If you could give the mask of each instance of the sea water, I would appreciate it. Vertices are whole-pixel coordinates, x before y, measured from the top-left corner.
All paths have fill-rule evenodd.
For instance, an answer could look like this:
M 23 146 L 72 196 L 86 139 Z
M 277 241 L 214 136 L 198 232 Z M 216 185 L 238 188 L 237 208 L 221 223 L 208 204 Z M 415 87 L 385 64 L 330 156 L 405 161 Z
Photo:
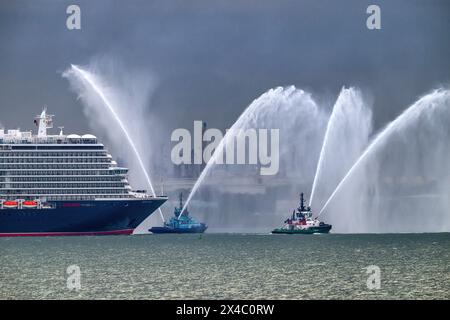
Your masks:
M 227 234 L 206 234 L 200 235 L 153 235 L 86 237 L 0 238 L 0 299 L 7 299 L 450 299 L 450 233 L 428 234 L 333 234 L 311 235 Z M 68 289 L 68 266 L 78 266 L 80 271 L 80 290 Z M 380 271 L 380 285 L 379 290 L 367 285 L 371 273 L 367 273 L 368 266 L 378 266 Z

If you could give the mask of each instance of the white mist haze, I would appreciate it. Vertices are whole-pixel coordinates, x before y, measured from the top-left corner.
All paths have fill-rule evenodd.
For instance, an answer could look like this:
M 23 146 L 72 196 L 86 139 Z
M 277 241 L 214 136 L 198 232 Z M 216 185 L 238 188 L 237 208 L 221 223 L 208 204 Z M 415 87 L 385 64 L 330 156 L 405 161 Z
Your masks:
M 419 232 L 448 231 L 450 227 L 449 203 L 450 175 L 449 157 L 450 121 L 449 91 L 442 89 L 429 93 L 420 99 L 378 133 L 372 136 L 372 114 L 371 105 L 358 88 L 342 89 L 329 116 L 327 112 L 328 108 L 317 104 L 308 93 L 293 87 L 271 89 L 253 102 L 242 114 L 219 145 L 218 150 L 226 150 L 227 141 L 240 129 L 253 128 L 280 128 L 280 172 L 277 176 L 261 178 L 252 167 L 215 165 L 213 156 L 202 173 L 189 198 L 198 200 L 203 206 L 196 207 L 194 200 L 191 205 L 209 224 L 231 229 L 239 228 L 259 230 L 271 228 L 296 205 L 296 194 L 303 191 L 307 197 L 315 179 L 315 195 L 312 203 L 314 212 L 333 225 L 333 232 Z M 222 185 L 231 185 L 224 193 Z M 209 207 L 204 208 L 204 203 L 211 203 Z M 221 156 L 222 152 L 217 152 L 215 156 Z
M 310 203 L 317 209 L 321 208 L 338 184 L 361 154 L 364 148 L 367 146 L 372 129 L 372 112 L 361 91 L 356 88 L 343 88 L 340 93 L 334 105 L 332 113 L 329 119 L 319 158 L 317 165 L 316 173 L 311 192 Z
M 209 225 L 212 230 L 268 230 L 281 224 L 298 204 L 298 194 L 303 191 L 308 199 L 313 193 L 312 209 L 325 222 L 333 224 L 333 232 L 417 232 L 450 230 L 449 200 L 450 180 L 450 167 L 447 160 L 450 155 L 450 95 L 447 89 L 436 90 L 420 98 L 383 129 L 372 135 L 372 104 L 358 88 L 343 88 L 333 105 L 303 90 L 291 86 L 270 89 L 252 102 L 230 128 L 193 187 L 185 204 L 193 216 Z M 84 68 L 92 74 L 106 97 L 111 101 L 133 140 L 154 183 L 167 173 L 162 169 L 173 164 L 160 152 L 170 141 L 170 137 L 162 135 L 164 125 L 152 111 L 151 98 L 156 86 L 155 80 L 146 74 L 127 69 L 109 60 L 97 61 Z M 63 74 L 82 103 L 84 112 L 95 135 L 101 137 L 119 163 L 130 168 L 129 179 L 134 189 L 149 189 L 137 160 L 124 136 L 96 93 L 69 69 Z M 279 129 L 279 172 L 273 176 L 260 176 L 259 165 L 229 165 L 215 164 L 237 132 L 248 129 Z M 137 229 L 137 233 L 145 232 L 149 226 L 162 223 L 160 217 L 154 213 Z
M 450 180 L 450 166 L 448 161 L 450 154 L 450 90 L 440 89 L 425 95 L 414 103 L 376 135 L 340 183 L 323 209 L 322 218 L 333 224 L 336 231 L 343 232 L 433 232 L 450 230 L 449 200 Z
M 191 204 L 190 199 L 200 200 L 199 203 L 210 203 L 209 207 L 198 206 L 193 202 L 191 212 L 197 212 L 207 223 L 227 229 L 240 228 L 261 229 L 278 224 L 283 215 L 288 214 L 292 207 L 297 205 L 297 196 L 302 190 L 306 192 L 312 182 L 319 152 L 328 117 L 327 107 L 321 106 L 317 103 L 311 94 L 293 86 L 270 89 L 252 102 L 231 127 L 219 145 L 200 176 L 185 203 L 185 207 Z M 273 176 L 261 176 L 257 165 L 221 165 L 215 164 L 218 157 L 222 157 L 232 139 L 242 130 L 251 129 L 279 129 L 279 172 Z M 287 196 L 291 198 L 290 205 L 286 206 L 283 201 Z

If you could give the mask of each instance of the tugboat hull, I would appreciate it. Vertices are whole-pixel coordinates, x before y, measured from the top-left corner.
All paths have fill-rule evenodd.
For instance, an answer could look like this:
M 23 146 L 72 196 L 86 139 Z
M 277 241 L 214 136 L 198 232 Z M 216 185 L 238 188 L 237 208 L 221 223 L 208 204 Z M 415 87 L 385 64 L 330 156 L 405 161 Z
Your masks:
M 207 228 L 206 224 L 201 226 L 186 228 L 181 228 L 161 227 L 153 227 L 148 230 L 151 232 L 157 234 L 164 234 L 168 233 L 172 234 L 175 233 L 179 234 L 190 233 L 204 233 Z
M 306 234 L 325 233 L 329 233 L 332 227 L 332 225 L 325 225 L 323 226 L 316 226 L 303 229 L 291 229 L 279 228 L 275 229 L 270 233 L 275 234 Z

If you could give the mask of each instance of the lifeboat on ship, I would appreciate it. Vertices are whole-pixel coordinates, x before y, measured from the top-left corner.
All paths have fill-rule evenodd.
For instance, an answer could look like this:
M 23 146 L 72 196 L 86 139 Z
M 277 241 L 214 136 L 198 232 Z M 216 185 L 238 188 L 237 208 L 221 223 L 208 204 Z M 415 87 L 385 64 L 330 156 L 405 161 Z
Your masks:
M 36 201 L 25 201 L 22 203 L 22 207 L 25 208 L 37 208 L 38 204 L 38 202 Z
M 18 201 L 4 201 L 3 203 L 3 207 L 8 209 L 13 208 L 17 208 L 18 206 Z

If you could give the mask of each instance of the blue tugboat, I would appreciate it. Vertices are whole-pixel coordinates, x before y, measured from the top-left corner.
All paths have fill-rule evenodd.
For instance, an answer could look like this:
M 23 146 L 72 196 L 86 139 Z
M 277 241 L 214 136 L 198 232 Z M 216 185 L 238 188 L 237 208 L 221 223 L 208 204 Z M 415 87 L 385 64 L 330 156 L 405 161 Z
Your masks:
M 182 198 L 182 193 L 180 193 L 179 201 L 179 207 L 175 207 L 174 211 L 174 215 L 169 222 L 164 222 L 164 227 L 153 227 L 149 229 L 150 232 L 159 234 L 164 233 L 203 233 L 207 228 L 207 224 L 197 222 L 196 220 L 189 216 L 187 208 L 182 212 L 183 205 Z

